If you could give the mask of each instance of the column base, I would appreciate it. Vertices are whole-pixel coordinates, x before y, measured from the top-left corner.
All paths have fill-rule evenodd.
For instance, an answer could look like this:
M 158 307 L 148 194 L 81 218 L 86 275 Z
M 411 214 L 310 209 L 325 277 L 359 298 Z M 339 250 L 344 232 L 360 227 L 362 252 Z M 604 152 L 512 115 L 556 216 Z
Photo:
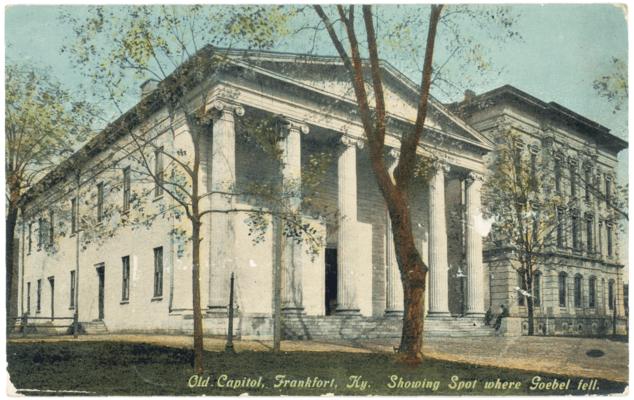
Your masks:
M 451 314 L 447 311 L 428 311 L 426 315 L 427 318 L 440 318 L 451 317 Z
M 465 317 L 476 318 L 484 318 L 485 314 L 485 312 L 477 311 L 468 311 L 465 313 Z
M 399 318 L 403 317 L 404 313 L 404 311 L 402 310 L 385 310 L 385 317 L 399 317 Z
M 336 309 L 335 312 L 336 315 L 343 315 L 356 316 L 360 316 L 360 309 Z
M 304 307 L 283 307 L 281 310 L 282 314 L 289 315 L 303 315 L 304 313 Z

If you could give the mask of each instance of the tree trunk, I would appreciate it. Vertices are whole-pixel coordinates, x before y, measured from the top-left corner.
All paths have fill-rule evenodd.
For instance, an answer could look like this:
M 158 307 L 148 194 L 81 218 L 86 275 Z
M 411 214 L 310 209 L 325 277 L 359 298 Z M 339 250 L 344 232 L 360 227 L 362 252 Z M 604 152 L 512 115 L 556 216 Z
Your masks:
M 403 362 L 414 364 L 419 364 L 423 358 L 423 343 L 426 273 L 427 269 L 415 245 L 408 205 L 405 201 L 398 200 L 391 203 L 389 207 L 392 224 L 391 228 L 395 238 L 394 243 L 404 291 L 404 308 L 403 325 L 399 352 L 403 354 Z
M 281 326 L 281 296 L 282 274 L 283 243 L 283 229 L 281 217 L 275 216 L 273 218 L 274 242 L 275 249 L 274 272 L 274 295 L 273 326 L 273 353 L 279 353 L 281 348 L 281 336 L 282 331 Z
M 5 239 L 6 261 L 6 291 L 7 317 L 9 318 L 17 316 L 16 302 L 17 298 L 17 287 L 14 278 L 18 276 L 17 268 L 19 264 L 15 262 L 16 251 L 15 253 L 15 229 L 17 224 L 18 208 L 15 203 L 16 202 L 9 201 L 6 219 L 6 234 Z M 7 329 L 9 329 L 13 324 L 7 323 Z
M 421 362 L 423 357 L 422 347 L 423 345 L 424 319 L 424 302 L 425 292 L 424 288 L 418 287 L 412 287 L 409 281 L 404 281 L 404 308 L 403 325 L 399 352 L 404 354 L 406 362 L 417 364 Z
M 193 250 L 192 257 L 193 261 L 192 270 L 193 316 L 194 344 L 194 369 L 196 374 L 202 374 L 204 370 L 203 361 L 203 341 L 202 320 L 200 290 L 200 228 L 201 224 L 196 221 L 192 221 L 192 229 L 193 227 L 192 238 Z

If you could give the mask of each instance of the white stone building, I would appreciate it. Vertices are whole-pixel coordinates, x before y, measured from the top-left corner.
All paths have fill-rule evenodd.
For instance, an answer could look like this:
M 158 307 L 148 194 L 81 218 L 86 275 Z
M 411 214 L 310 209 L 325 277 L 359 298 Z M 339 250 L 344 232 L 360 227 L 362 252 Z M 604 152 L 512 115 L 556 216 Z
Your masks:
M 276 176 L 284 182 L 300 180 L 313 154 L 328 154 L 331 161 L 310 202 L 335 211 L 336 218 L 324 218 L 299 193 L 291 200 L 324 240 L 316 255 L 308 254 L 300 243 L 286 245 L 283 261 L 282 309 L 286 337 L 399 337 L 402 311 L 402 290 L 387 221 L 386 207 L 371 172 L 352 93 L 338 58 L 264 52 L 248 53 L 227 50 L 224 63 L 191 90 L 207 94 L 205 104 L 191 103 L 214 116 L 202 151 L 203 190 L 242 193 L 252 184 Z M 88 232 L 106 231 L 110 219 L 127 218 L 131 192 L 154 186 L 135 177 L 133 162 L 119 151 L 130 141 L 129 132 L 158 131 L 157 142 L 172 154 L 192 154 L 191 140 L 181 122 L 170 127 L 162 99 L 146 84 L 144 99 L 38 184 L 23 207 L 19 309 L 32 317 L 71 317 L 77 309 L 79 320 L 87 330 L 104 328 L 111 332 L 192 332 L 191 244 L 177 241 L 171 233 L 178 228 L 190 229 L 185 219 L 156 218 L 148 229 L 121 228 L 96 240 Z M 474 227 L 480 215 L 480 191 L 486 156 L 494 148 L 485 131 L 494 127 L 496 108 L 469 116 L 470 125 L 433 99 L 419 156 L 435 158 L 437 166 L 428 182 L 419 177 L 411 195 L 416 239 L 422 256 L 430 268 L 426 330 L 431 334 L 493 334 L 492 329 L 481 325 L 490 301 L 511 303 L 511 278 L 491 280 L 483 260 L 482 237 Z M 213 194 L 208 206 L 228 211 L 207 214 L 204 221 L 201 248 L 201 284 L 205 334 L 226 333 L 230 274 L 236 276 L 236 332 L 243 337 L 270 337 L 272 333 L 274 242 L 270 228 L 261 242 L 253 239 L 247 222 L 251 211 L 263 206 L 249 196 Z M 382 64 L 389 120 L 386 157 L 393 157 L 399 146 L 399 133 L 412 127 L 416 116 L 417 86 L 388 64 Z M 249 121 L 274 117 L 285 120 L 281 133 L 282 169 L 249 138 Z M 598 280 L 617 281 L 616 292 L 622 287 L 616 247 L 612 256 L 592 260 Z M 173 200 L 159 189 L 145 199 L 141 219 L 175 205 Z M 625 145 L 596 146 L 603 173 L 613 176 L 617 151 Z M 544 276 L 544 305 L 553 294 L 552 282 Z M 95 221 L 89 229 L 75 229 L 82 221 Z M 146 107 L 146 119 L 135 119 L 140 107 Z M 595 138 L 615 140 L 608 132 Z M 553 318 L 570 315 L 558 309 Z M 157 160 L 154 167 L 163 169 L 163 162 Z M 567 132 L 573 142 L 578 132 Z M 116 168 L 104 167 L 114 159 Z M 211 47 L 200 54 L 211 56 Z M 520 316 L 514 305 L 512 316 Z

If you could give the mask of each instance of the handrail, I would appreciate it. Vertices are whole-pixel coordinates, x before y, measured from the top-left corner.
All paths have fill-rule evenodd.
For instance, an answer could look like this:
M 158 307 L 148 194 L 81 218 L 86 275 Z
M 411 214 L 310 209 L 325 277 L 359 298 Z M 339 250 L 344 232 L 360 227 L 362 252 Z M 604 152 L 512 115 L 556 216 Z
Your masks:
M 30 316 L 26 313 L 19 317 L 9 317 L 16 320 L 16 326 L 19 326 L 23 337 L 27 335 L 27 327 L 34 328 L 50 327 L 57 328 L 65 328 L 67 324 L 52 324 L 53 322 L 58 321 L 71 321 L 70 327 L 76 326 L 76 322 L 75 317 L 52 317 L 34 316 Z M 51 322 L 51 325 L 43 325 L 38 323 L 37 320 L 41 321 L 43 320 Z

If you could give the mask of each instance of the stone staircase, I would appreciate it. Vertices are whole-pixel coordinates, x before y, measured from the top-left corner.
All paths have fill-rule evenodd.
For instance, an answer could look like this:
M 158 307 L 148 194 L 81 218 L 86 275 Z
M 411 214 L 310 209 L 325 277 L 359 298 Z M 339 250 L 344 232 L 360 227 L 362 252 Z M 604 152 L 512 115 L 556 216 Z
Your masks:
M 424 330 L 427 337 L 472 337 L 495 336 L 495 329 L 491 326 L 486 326 L 482 318 L 464 317 L 449 317 L 426 317 Z
M 287 339 L 298 339 L 302 340 L 321 339 L 364 339 L 387 338 L 396 338 L 400 337 L 401 331 L 401 321 L 397 318 L 374 318 L 358 316 L 350 316 L 336 315 L 334 316 L 285 316 L 282 321 L 282 329 L 283 337 Z
M 96 320 L 98 321 L 82 322 L 80 324 L 80 332 L 83 333 L 93 335 L 100 335 L 107 334 L 108 332 L 107 328 L 104 322 Z
M 351 316 L 294 316 L 284 316 L 282 324 L 283 337 L 287 339 L 305 340 L 318 339 L 345 339 L 349 340 L 360 339 L 400 338 L 401 334 L 402 320 L 398 317 L 373 317 Z M 432 337 L 470 337 L 495 336 L 495 330 L 491 327 L 485 326 L 481 318 L 455 317 L 436 317 L 425 319 L 425 336 Z

